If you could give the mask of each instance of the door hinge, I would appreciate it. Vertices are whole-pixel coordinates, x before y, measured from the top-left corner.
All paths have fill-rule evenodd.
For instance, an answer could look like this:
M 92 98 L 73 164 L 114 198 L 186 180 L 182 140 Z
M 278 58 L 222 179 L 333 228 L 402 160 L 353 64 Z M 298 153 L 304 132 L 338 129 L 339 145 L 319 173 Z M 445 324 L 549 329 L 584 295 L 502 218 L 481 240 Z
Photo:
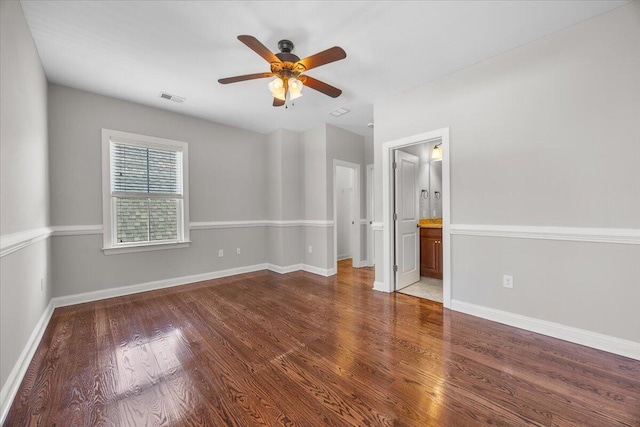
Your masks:
M 393 164 L 393 169 L 397 169 L 397 162 L 394 161 Z
M 393 216 L 393 220 L 396 221 L 397 221 L 398 217 L 397 213 L 394 213 Z
M 396 272 L 398 271 L 398 266 L 396 265 L 393 266 L 393 271 Z

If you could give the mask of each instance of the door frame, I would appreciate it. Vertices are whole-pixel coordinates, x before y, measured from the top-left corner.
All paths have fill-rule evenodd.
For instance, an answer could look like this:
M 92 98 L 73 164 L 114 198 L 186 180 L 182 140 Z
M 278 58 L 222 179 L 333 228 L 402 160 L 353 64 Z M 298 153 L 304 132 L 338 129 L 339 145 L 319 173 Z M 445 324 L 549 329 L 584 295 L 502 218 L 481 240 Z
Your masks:
M 392 153 L 395 149 L 428 142 L 440 141 L 443 154 L 442 165 L 442 189 L 443 195 L 442 200 L 443 222 L 443 306 L 449 309 L 451 305 L 451 249 L 450 226 L 450 167 L 449 144 L 449 128 L 447 127 L 387 142 L 382 144 L 382 174 L 383 240 L 382 244 L 383 254 L 382 261 L 384 290 L 388 292 L 395 292 L 395 274 L 393 274 L 393 257 L 395 241 L 395 234 L 392 220 L 393 210 L 392 165 L 393 157 Z
M 334 271 L 337 272 L 337 199 L 336 170 L 337 166 L 349 168 L 354 170 L 354 192 L 353 196 L 354 200 L 353 204 L 354 222 L 352 229 L 351 239 L 352 247 L 352 261 L 353 267 L 357 268 L 361 267 L 361 247 L 360 218 L 361 214 L 360 199 L 360 164 L 345 161 L 337 159 L 333 159 L 333 247 L 333 263 Z
M 375 259 L 374 254 L 374 232 L 372 229 L 372 225 L 374 217 L 375 195 L 373 186 L 374 174 L 374 164 L 366 165 L 366 187 L 367 195 L 366 199 L 367 207 L 367 222 L 366 226 L 367 246 L 367 252 L 366 265 L 370 267 L 374 266 Z

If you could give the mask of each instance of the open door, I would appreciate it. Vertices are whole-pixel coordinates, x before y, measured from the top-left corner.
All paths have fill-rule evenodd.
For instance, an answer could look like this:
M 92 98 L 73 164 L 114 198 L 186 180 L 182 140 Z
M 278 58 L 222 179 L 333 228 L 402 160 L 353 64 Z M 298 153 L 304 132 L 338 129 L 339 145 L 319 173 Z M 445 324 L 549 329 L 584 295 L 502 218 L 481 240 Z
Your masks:
M 394 165 L 395 197 L 395 213 L 394 217 L 395 227 L 395 290 L 401 289 L 420 280 L 419 245 L 419 211 L 418 201 L 419 157 L 395 149 Z

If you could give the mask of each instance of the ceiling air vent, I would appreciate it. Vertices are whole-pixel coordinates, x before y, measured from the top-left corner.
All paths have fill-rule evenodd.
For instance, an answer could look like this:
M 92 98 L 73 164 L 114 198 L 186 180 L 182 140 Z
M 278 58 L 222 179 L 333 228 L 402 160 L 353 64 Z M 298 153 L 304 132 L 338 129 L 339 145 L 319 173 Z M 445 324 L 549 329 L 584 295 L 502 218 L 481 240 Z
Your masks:
M 161 98 L 173 101 L 173 102 L 182 103 L 184 102 L 186 98 L 174 95 L 168 94 L 169 93 L 160 92 L 160 98 Z
M 338 108 L 338 109 L 331 112 L 329 114 L 335 117 L 339 117 L 351 111 L 345 108 Z

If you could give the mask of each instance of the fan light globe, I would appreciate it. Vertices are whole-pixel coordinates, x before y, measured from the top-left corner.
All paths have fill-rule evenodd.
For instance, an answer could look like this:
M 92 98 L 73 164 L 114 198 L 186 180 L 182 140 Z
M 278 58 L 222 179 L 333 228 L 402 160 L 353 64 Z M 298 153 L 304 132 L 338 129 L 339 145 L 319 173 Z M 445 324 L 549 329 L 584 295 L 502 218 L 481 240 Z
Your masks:
M 284 84 L 283 80 L 277 77 L 275 79 L 271 81 L 268 85 L 268 87 L 272 94 L 274 98 L 284 101 L 286 96 L 286 93 L 284 88 Z
M 301 91 L 303 87 L 303 85 L 301 81 L 293 77 L 288 80 L 288 84 L 290 96 L 291 101 L 292 100 L 298 98 L 302 95 Z
M 271 81 L 268 85 L 269 90 L 274 94 L 283 88 L 283 80 L 277 77 L 275 79 Z

